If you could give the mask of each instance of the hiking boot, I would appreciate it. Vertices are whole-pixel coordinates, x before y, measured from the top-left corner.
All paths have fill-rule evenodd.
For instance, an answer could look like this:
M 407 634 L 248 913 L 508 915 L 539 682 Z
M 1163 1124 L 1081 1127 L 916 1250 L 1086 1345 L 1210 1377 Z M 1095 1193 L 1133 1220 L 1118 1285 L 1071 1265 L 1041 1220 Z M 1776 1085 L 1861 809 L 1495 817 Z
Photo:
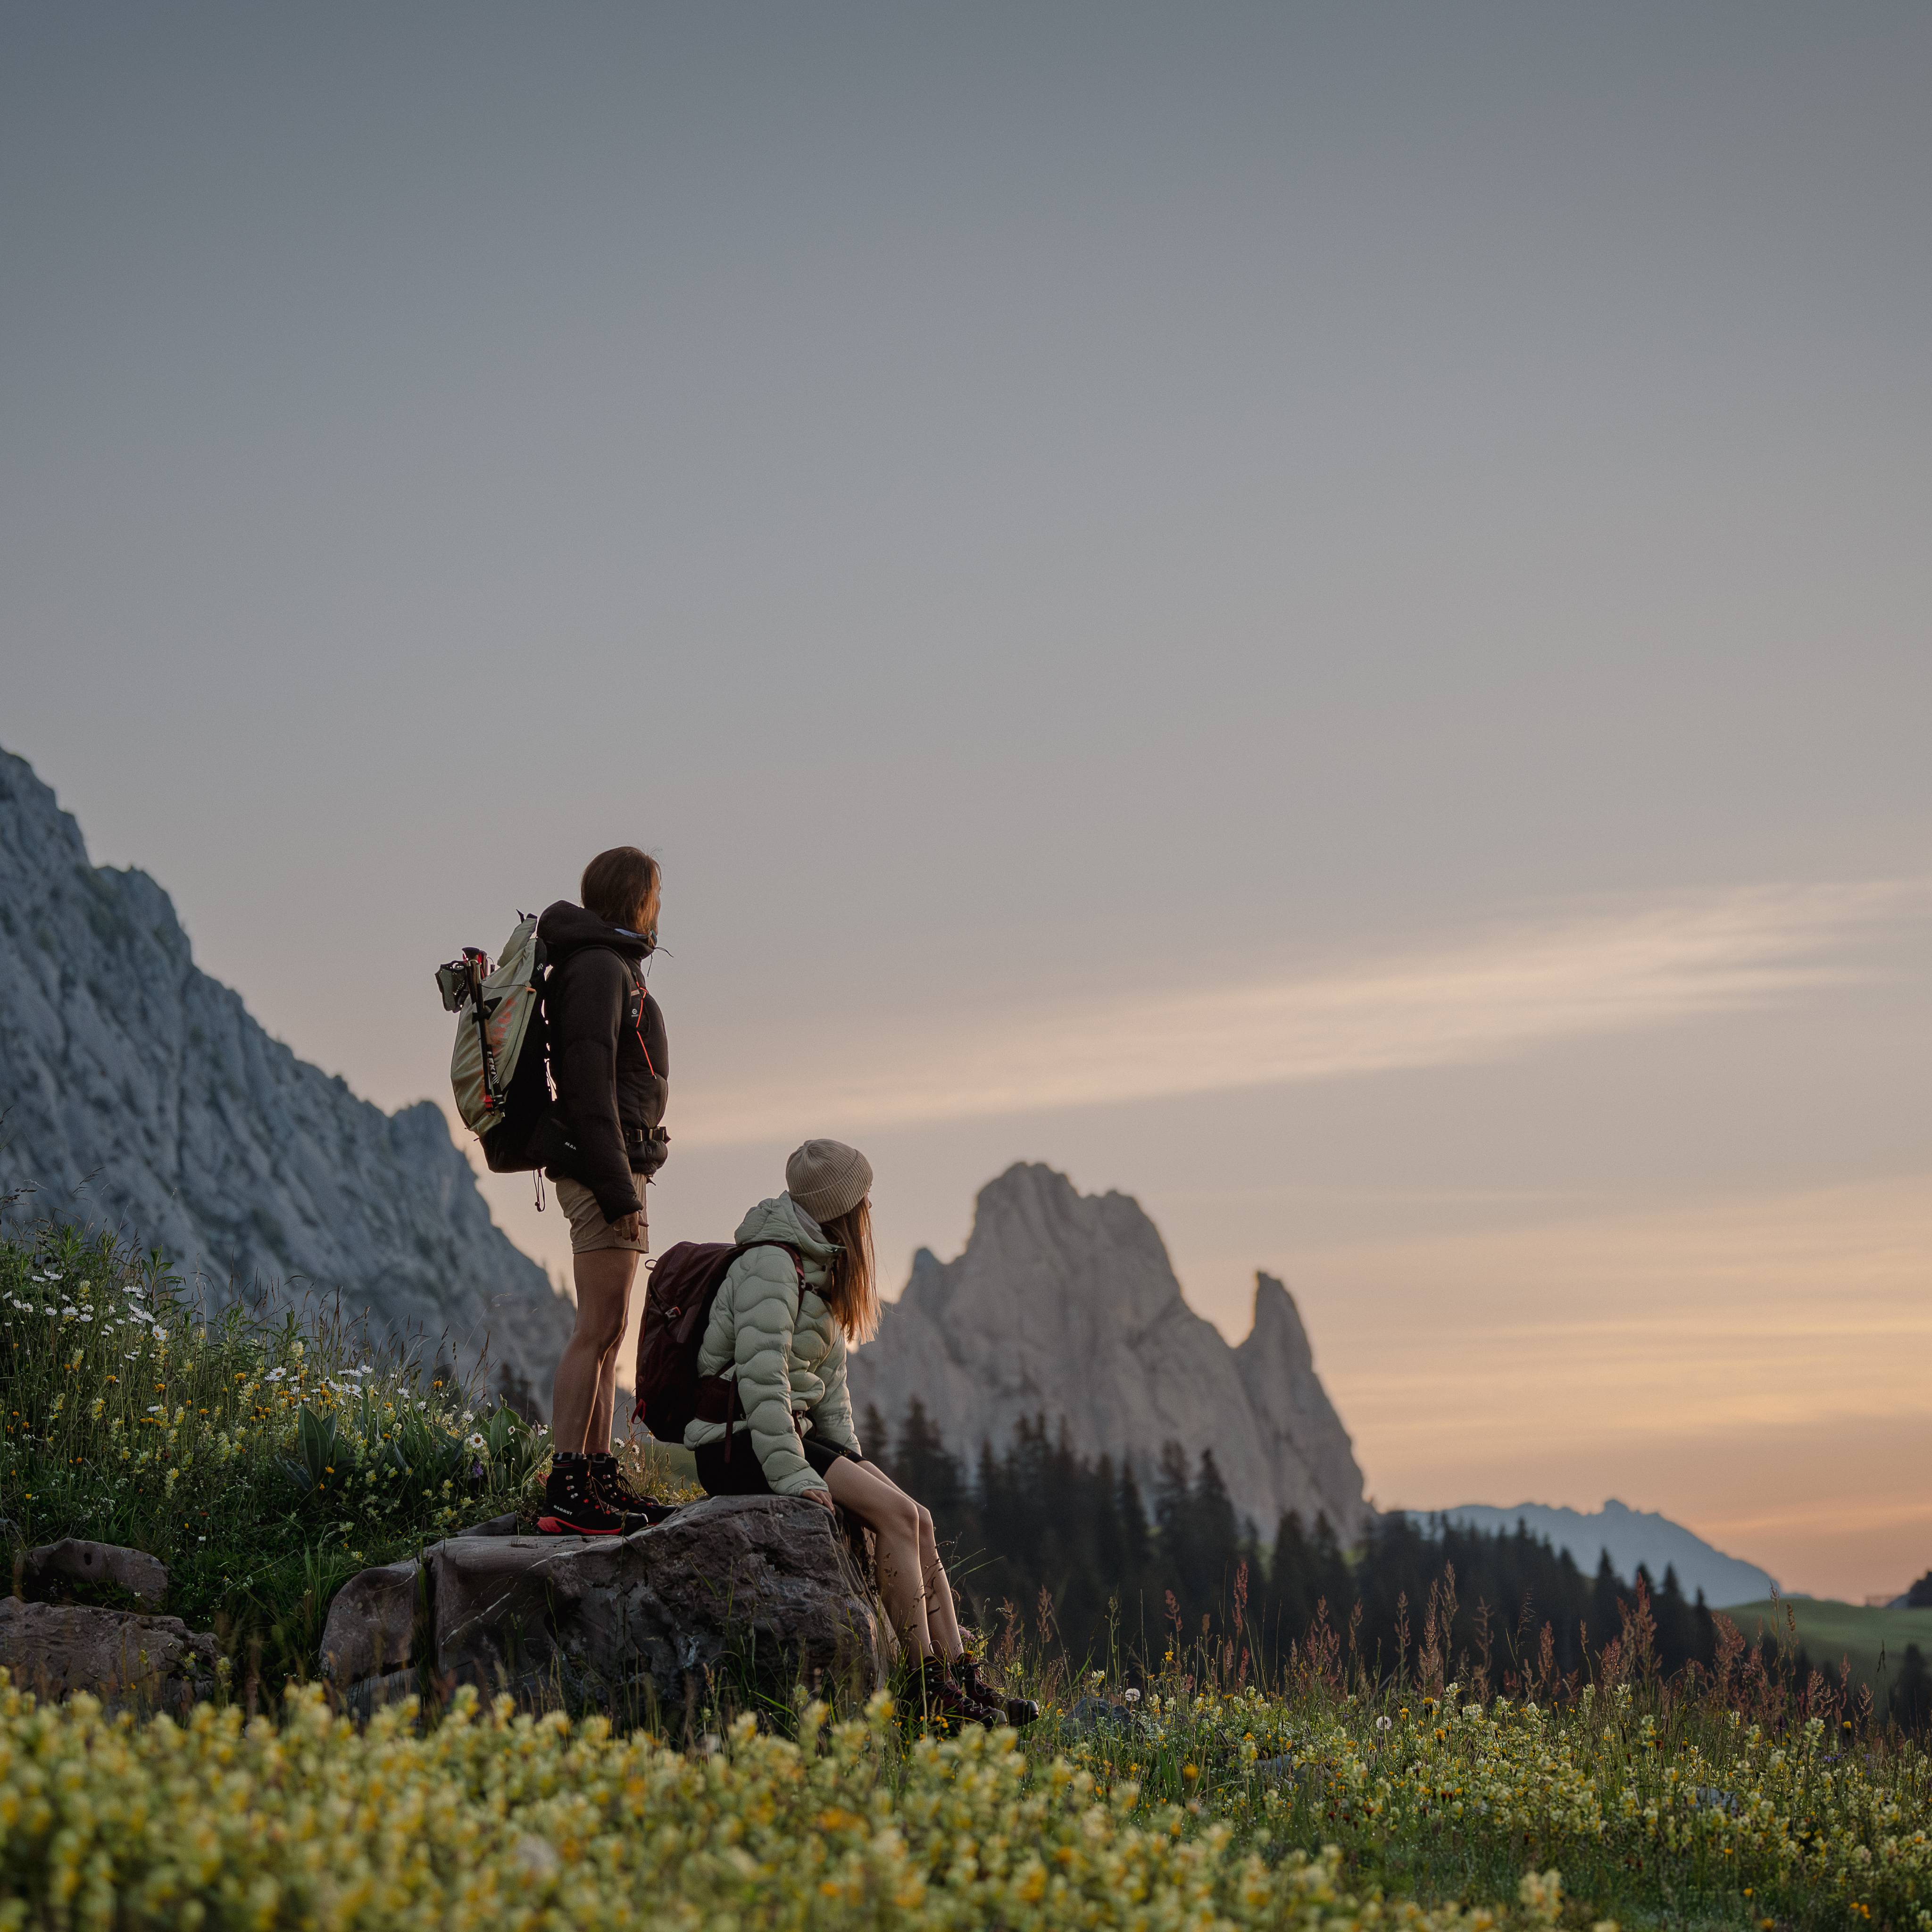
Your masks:
M 674 1513 L 676 1506 L 632 1490 L 625 1478 L 616 1456 L 610 1452 L 592 1453 L 589 1456 L 592 1490 L 600 1501 L 626 1518 L 626 1528 L 644 1528 L 662 1521 Z
M 1006 1721 L 997 1707 L 978 1702 L 968 1696 L 951 1677 L 944 1660 L 932 1653 L 922 1659 L 908 1687 L 907 1699 L 911 1716 L 922 1717 L 943 1734 L 957 1733 L 969 1724 L 977 1723 L 991 1730 Z
M 980 1660 L 968 1649 L 954 1663 L 954 1678 L 967 1696 L 977 1702 L 1004 1712 L 1004 1721 L 1016 1729 L 1022 1729 L 1039 1720 L 1040 1706 L 1034 1700 L 1006 1695 L 986 1682 L 981 1673 Z
M 560 1451 L 556 1454 L 546 1483 L 544 1502 L 536 1522 L 539 1532 L 550 1535 L 615 1536 L 625 1533 L 627 1527 L 643 1527 L 642 1522 L 628 1525 L 624 1514 L 606 1503 L 593 1485 L 588 1457 Z

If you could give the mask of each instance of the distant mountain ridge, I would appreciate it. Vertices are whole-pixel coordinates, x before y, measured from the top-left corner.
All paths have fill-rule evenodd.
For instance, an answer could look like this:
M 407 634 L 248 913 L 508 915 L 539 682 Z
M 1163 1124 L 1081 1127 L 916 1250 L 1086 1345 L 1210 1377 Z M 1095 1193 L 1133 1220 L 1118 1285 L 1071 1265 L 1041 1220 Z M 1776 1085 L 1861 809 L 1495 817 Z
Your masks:
M 1466 1528 L 1512 1533 L 1519 1522 L 1560 1551 L 1567 1550 L 1586 1574 L 1594 1573 L 1606 1550 L 1621 1579 L 1631 1582 L 1640 1564 L 1646 1568 L 1654 1584 L 1661 1584 L 1666 1568 L 1674 1568 L 1683 1594 L 1693 1599 L 1700 1589 L 1712 1609 L 1754 1602 L 1768 1598 L 1778 1588 L 1774 1578 L 1760 1568 L 1718 1550 L 1688 1528 L 1658 1514 L 1636 1510 L 1612 1498 L 1594 1514 L 1528 1502 L 1510 1508 L 1469 1504 L 1439 1513 L 1447 1520 Z
M 294 1282 L 332 1295 L 383 1330 L 448 1337 L 450 1353 L 465 1370 L 483 1348 L 542 1405 L 574 1316 L 540 1269 L 498 1229 L 439 1108 L 426 1100 L 389 1116 L 268 1036 L 234 992 L 198 970 L 168 895 L 143 872 L 94 867 L 77 824 L 23 759 L 0 751 L 0 1192 L 34 1188 L 13 1215 L 122 1226 L 130 1238 L 202 1274 L 218 1303 L 260 1279 Z
M 954 1451 L 974 1456 L 983 1440 L 1004 1447 L 1017 1424 L 1041 1415 L 1089 1456 L 1105 1452 L 1148 1478 L 1167 1440 L 1179 1441 L 1192 1461 L 1210 1448 L 1234 1504 L 1267 1535 L 1291 1509 L 1310 1526 L 1323 1514 L 1346 1542 L 1364 1529 L 1370 1516 L 1351 1442 L 1315 1371 L 1310 1344 L 1292 1295 L 1274 1277 L 1258 1275 L 1253 1330 L 1238 1348 L 1187 1306 L 1158 1232 L 1136 1201 L 1120 1193 L 1082 1196 L 1064 1176 L 1042 1165 L 1018 1164 L 982 1189 L 967 1246 L 950 1264 L 920 1250 L 903 1297 L 886 1309 L 878 1337 L 853 1354 L 850 1373 L 855 1411 L 872 1403 L 896 1426 L 916 1397 Z

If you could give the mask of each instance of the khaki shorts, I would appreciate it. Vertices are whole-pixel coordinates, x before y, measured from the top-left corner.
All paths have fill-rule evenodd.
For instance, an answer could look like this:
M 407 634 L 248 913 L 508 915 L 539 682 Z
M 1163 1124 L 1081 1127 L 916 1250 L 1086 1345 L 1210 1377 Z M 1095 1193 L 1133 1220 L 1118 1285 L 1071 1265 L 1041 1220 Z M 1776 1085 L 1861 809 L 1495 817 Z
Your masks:
M 615 1226 L 607 1220 L 592 1190 L 572 1179 L 561 1178 L 555 1184 L 556 1202 L 569 1222 L 573 1254 L 611 1250 L 648 1254 L 648 1228 L 640 1214 L 639 1239 L 631 1240 L 621 1238 Z

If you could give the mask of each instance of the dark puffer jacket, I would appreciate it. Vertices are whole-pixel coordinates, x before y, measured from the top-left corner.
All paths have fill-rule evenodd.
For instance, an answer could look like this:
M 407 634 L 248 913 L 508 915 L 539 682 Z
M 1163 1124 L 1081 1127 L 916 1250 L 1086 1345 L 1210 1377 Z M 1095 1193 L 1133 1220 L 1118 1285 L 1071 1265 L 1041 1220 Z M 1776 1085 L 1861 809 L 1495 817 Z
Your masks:
M 574 1179 L 592 1190 L 608 1222 L 642 1210 L 639 1176 L 647 1178 L 662 1166 L 667 1152 L 662 1125 L 668 1097 L 668 1042 L 658 1001 L 644 989 L 639 970 L 648 950 L 643 938 L 604 922 L 578 904 L 560 901 L 542 914 L 537 930 L 550 964 L 544 1004 L 549 1030 L 550 1074 L 558 1097 L 548 1144 L 549 1178 Z

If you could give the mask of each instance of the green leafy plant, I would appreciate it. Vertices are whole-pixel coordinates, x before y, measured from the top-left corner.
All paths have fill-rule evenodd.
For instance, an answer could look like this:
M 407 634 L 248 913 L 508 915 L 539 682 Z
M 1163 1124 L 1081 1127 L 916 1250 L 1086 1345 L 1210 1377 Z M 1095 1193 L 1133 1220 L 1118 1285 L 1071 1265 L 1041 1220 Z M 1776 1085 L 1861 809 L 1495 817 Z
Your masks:
M 484 1406 L 405 1352 L 370 1346 L 359 1328 L 316 1306 L 209 1309 L 153 1255 L 138 1256 L 105 1238 L 51 1226 L 0 1245 L 0 1515 L 14 1561 L 32 1545 L 71 1534 L 142 1548 L 170 1566 L 170 1610 L 258 1655 L 262 1670 L 306 1674 L 330 1593 L 355 1569 L 406 1554 L 469 1521 L 521 1507 L 548 1454 L 548 1436 L 502 1406 Z

